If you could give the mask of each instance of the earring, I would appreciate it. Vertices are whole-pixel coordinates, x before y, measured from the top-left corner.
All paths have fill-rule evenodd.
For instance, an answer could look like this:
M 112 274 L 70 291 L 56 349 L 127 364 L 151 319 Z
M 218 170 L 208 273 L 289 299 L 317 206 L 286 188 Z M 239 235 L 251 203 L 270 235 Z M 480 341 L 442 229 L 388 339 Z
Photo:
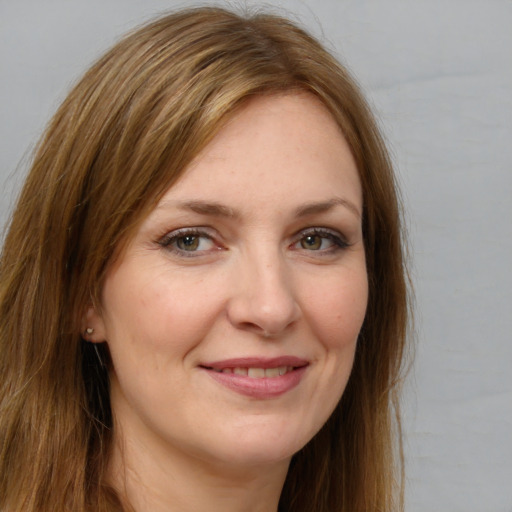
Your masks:
M 85 332 L 86 332 L 87 335 L 92 335 L 94 333 L 94 329 L 90 327 L 87 327 Z
M 104 363 L 97 345 L 98 344 L 94 343 L 94 349 L 98 360 L 101 367 L 105 368 L 105 363 Z

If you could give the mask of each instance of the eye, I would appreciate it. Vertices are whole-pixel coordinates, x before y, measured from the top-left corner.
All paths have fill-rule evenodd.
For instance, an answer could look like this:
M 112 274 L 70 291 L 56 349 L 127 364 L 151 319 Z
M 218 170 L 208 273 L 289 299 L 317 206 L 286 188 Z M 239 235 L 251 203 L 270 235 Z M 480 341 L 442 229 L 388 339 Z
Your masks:
M 319 250 L 326 247 L 321 247 L 327 242 L 331 242 L 330 240 L 317 234 L 311 234 L 304 237 L 300 240 L 300 244 L 303 249 L 312 250 Z
M 192 229 L 187 228 L 173 231 L 164 236 L 158 243 L 163 247 L 179 255 L 188 256 L 192 256 L 198 253 L 202 253 L 220 249 L 220 248 L 215 242 L 212 236 L 204 231 L 196 229 Z
M 334 252 L 346 248 L 349 244 L 344 239 L 340 233 L 326 228 L 310 228 L 312 229 L 302 231 L 299 235 L 301 237 L 292 245 L 296 249 L 301 249 L 314 252 L 327 253 Z
M 181 250 L 188 251 L 194 251 L 198 250 L 200 246 L 202 241 L 202 237 L 195 235 L 185 235 L 176 238 L 175 243 L 177 248 Z

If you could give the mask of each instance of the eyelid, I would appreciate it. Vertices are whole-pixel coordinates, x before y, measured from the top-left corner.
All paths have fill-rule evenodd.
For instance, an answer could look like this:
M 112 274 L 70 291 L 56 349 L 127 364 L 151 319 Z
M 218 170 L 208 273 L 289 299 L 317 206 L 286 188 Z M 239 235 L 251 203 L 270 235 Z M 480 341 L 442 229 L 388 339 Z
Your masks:
M 194 226 L 175 229 L 168 232 L 162 237 L 158 238 L 157 243 L 163 248 L 181 257 L 196 257 L 222 249 L 222 244 L 220 244 L 212 229 L 204 226 Z M 215 247 L 211 249 L 191 251 L 182 250 L 172 244 L 179 239 L 187 236 L 193 236 L 210 240 Z
M 327 249 L 306 251 L 321 254 L 325 254 L 348 248 L 351 245 L 340 231 L 325 227 L 311 227 L 300 230 L 294 238 L 293 246 L 300 242 L 305 236 L 315 235 L 329 239 L 333 242 L 334 246 Z

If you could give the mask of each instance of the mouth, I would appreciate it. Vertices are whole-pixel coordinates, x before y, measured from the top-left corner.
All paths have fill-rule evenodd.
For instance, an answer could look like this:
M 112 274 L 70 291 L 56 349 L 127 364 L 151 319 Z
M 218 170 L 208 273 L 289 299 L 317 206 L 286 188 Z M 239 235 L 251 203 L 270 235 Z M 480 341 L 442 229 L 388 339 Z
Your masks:
M 201 364 L 200 368 L 205 371 L 218 383 L 239 394 L 258 399 L 264 399 L 273 398 L 285 394 L 300 383 L 309 365 L 309 361 L 296 357 L 287 356 L 273 359 L 251 358 L 240 358 Z
M 282 376 L 294 370 L 296 368 L 292 366 L 278 366 L 280 367 L 269 368 L 247 367 L 221 368 L 223 369 L 208 368 L 218 373 L 229 374 L 241 375 L 246 376 L 253 379 L 272 378 Z

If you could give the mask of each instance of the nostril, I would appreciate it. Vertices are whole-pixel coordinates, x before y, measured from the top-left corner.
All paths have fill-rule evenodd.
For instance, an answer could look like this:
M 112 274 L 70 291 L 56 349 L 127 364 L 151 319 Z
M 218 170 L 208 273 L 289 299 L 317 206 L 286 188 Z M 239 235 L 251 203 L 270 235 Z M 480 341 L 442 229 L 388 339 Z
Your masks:
M 276 290 L 262 285 L 257 287 L 251 286 L 234 292 L 228 303 L 226 312 L 230 323 L 238 329 L 249 331 L 263 339 L 271 340 L 285 331 L 300 318 L 300 308 L 293 293 L 282 293 L 282 290 Z

